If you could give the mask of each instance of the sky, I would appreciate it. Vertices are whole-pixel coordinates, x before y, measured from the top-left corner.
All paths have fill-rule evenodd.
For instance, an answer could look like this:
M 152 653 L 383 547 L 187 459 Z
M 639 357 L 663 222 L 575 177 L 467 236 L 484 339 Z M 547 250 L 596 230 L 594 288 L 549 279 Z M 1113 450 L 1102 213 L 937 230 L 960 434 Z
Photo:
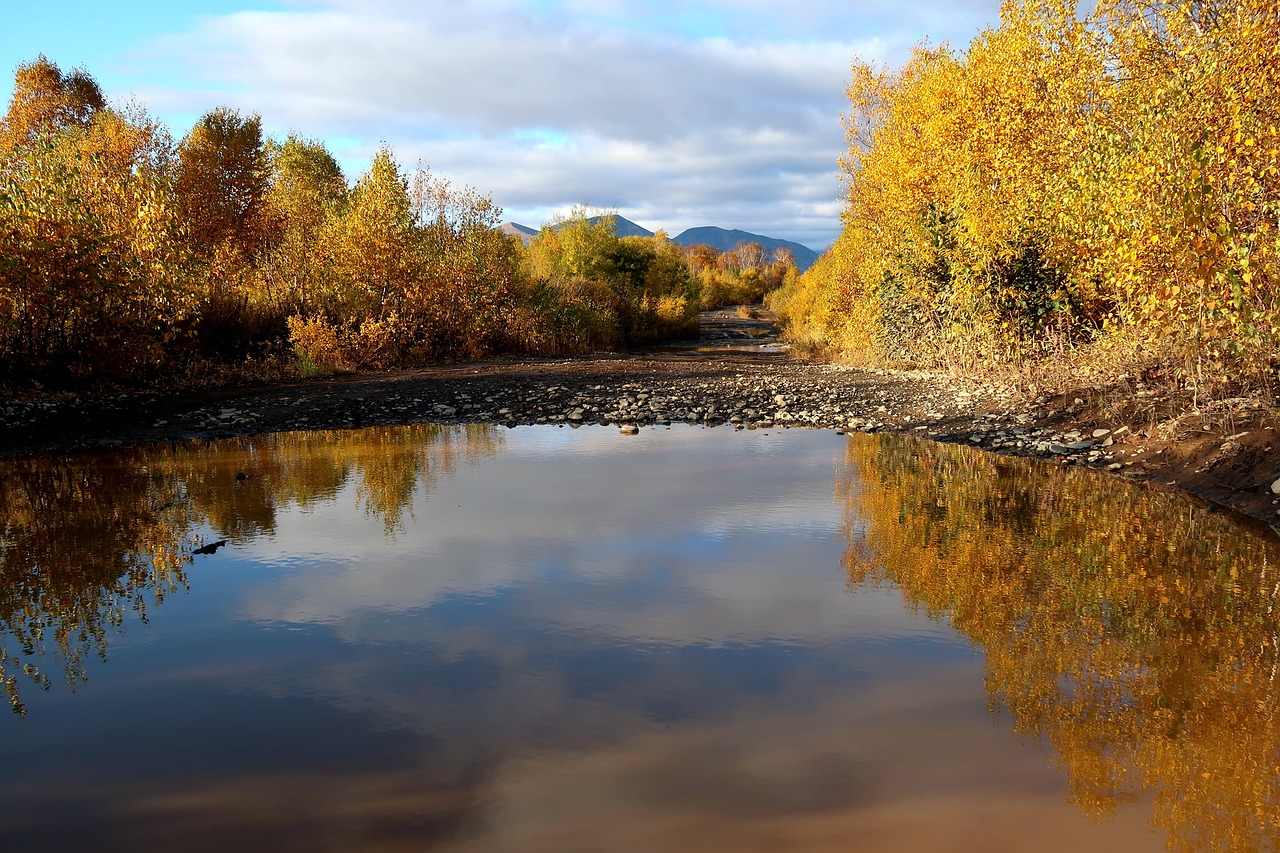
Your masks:
M 675 235 L 689 226 L 714 225 L 793 240 L 823 250 L 838 235 L 841 185 L 838 161 L 846 146 L 841 123 L 850 64 L 856 58 L 897 67 L 921 39 L 963 48 L 985 27 L 998 22 L 999 0 L 704 0 L 448 0 L 113 0 L 66 0 L 58 4 L 0 0 L 0 64 L 10 76 L 17 64 L 43 54 L 64 69 L 87 68 L 114 104 L 136 99 L 180 138 L 204 112 L 222 105 L 261 115 L 265 133 L 279 138 L 291 132 L 324 142 L 354 181 L 384 143 L 407 171 L 422 166 L 490 196 L 508 219 L 535 227 L 581 203 Z

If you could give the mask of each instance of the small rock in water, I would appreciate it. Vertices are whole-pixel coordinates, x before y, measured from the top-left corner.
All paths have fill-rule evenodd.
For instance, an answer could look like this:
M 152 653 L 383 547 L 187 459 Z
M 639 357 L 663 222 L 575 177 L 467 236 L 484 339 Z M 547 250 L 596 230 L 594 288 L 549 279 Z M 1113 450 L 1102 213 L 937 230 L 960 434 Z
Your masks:
M 639 433 L 639 427 L 635 424 L 622 424 L 619 429 L 621 435 L 634 435 Z

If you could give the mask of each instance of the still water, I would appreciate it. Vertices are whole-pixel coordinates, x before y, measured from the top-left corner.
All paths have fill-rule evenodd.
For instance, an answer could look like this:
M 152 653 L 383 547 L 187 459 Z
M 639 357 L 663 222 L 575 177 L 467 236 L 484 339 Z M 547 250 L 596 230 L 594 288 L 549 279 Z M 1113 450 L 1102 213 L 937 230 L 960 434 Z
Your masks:
M 1275 543 L 1174 496 L 1091 475 L 906 438 L 674 427 L 623 437 L 613 429 L 412 427 L 285 435 L 0 464 L 0 644 L 11 713 L 0 717 L 0 837 L 10 850 L 873 851 L 1276 850 L 1280 839 L 1280 592 Z

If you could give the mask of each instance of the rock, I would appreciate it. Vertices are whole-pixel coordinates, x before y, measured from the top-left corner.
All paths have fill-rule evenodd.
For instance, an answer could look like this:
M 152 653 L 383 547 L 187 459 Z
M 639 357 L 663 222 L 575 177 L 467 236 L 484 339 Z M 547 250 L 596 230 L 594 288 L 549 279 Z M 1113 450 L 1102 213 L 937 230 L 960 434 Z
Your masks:
M 619 432 L 623 435 L 636 435 L 639 431 L 639 427 L 635 424 L 620 424 Z
M 1109 435 L 1112 431 L 1110 429 L 1101 428 L 1095 429 L 1092 433 L 1092 437 L 1095 439 L 1099 439 Z
M 1271 485 L 1271 490 L 1273 494 L 1280 494 L 1280 479 L 1276 479 Z
M 1096 442 L 1090 439 L 1084 439 L 1086 440 L 1075 441 L 1066 445 L 1067 450 L 1074 452 L 1090 449 L 1096 445 Z

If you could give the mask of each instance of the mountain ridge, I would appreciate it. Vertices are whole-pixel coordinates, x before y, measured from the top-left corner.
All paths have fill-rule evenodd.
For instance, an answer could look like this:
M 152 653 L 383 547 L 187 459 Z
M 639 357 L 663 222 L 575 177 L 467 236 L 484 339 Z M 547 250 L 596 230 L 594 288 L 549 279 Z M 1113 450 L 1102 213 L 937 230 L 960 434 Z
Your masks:
M 781 247 L 791 250 L 798 270 L 804 272 L 819 258 L 819 253 L 806 245 L 791 241 L 736 229 L 726 229 L 716 226 L 696 226 L 685 230 L 670 239 L 681 246 L 704 244 L 723 252 L 731 250 L 741 243 L 758 243 L 771 253 Z M 619 237 L 632 236 L 653 237 L 655 233 L 624 217 L 614 215 L 614 231 Z M 509 220 L 498 227 L 505 234 L 518 237 L 526 246 L 539 230 Z M 604 217 L 592 217 L 587 221 L 595 223 Z

